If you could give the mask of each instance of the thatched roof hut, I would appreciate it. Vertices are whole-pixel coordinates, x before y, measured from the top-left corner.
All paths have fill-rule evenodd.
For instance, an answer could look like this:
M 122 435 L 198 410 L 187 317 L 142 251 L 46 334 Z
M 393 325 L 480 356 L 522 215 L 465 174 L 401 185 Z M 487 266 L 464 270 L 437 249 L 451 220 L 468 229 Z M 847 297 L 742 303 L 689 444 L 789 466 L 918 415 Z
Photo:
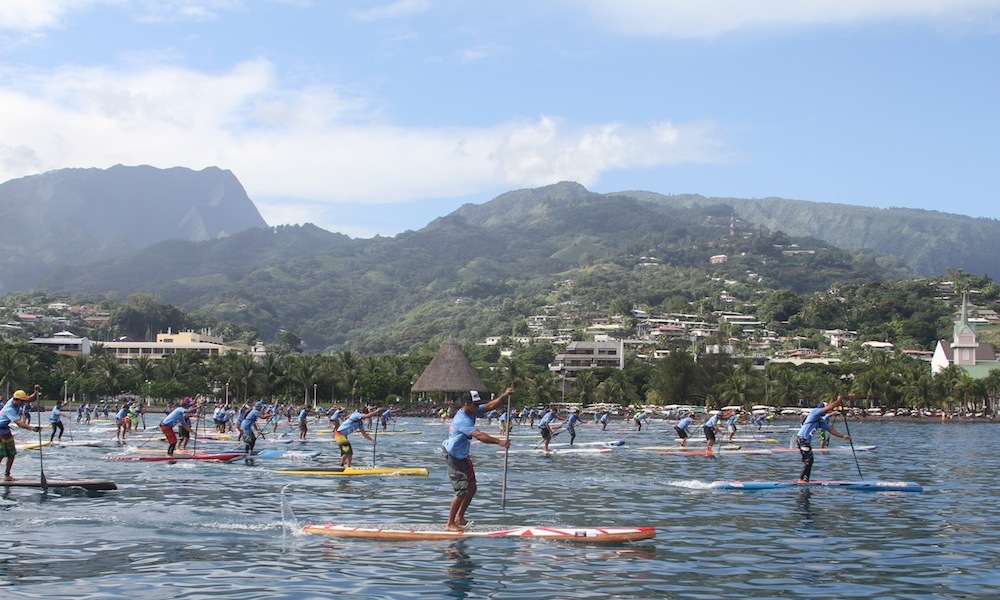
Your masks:
M 450 337 L 442 346 L 411 388 L 411 393 L 443 392 L 450 394 L 455 394 L 473 390 L 486 393 L 486 387 L 481 378 L 461 350 L 457 342 Z

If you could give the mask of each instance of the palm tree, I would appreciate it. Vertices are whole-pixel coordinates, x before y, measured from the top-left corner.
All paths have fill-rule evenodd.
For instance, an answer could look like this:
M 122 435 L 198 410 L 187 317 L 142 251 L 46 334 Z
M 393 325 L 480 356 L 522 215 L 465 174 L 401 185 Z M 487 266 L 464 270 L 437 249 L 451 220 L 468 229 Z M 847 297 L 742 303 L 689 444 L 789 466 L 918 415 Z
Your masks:
M 635 399 L 636 395 L 635 390 L 622 371 L 618 370 L 614 370 L 610 375 L 598 388 L 598 396 L 601 401 L 607 403 L 615 403 L 626 406 L 632 403 Z
M 260 377 L 260 366 L 256 361 L 254 357 L 248 353 L 239 352 L 235 354 L 232 365 L 234 372 L 234 379 L 241 385 L 243 394 L 243 401 L 247 402 L 251 394 L 251 390 Z
M 593 371 L 585 370 L 578 373 L 573 384 L 573 394 L 579 399 L 580 403 L 584 406 L 591 404 L 596 400 L 598 383 Z
M 15 348 L 10 346 L 5 345 L 0 348 L 0 384 L 2 384 L 4 391 L 4 398 L 10 398 L 10 389 L 13 384 L 26 381 L 29 375 L 28 363 L 24 355 Z
M 297 355 L 290 358 L 288 367 L 286 373 L 287 378 L 290 382 L 299 386 L 302 392 L 303 402 L 309 397 L 310 391 L 322 375 L 322 368 L 321 357 L 317 355 Z M 313 402 L 315 406 L 315 398 Z
M 801 385 L 798 372 L 785 366 L 778 366 L 772 370 L 773 377 L 768 380 L 768 389 L 767 396 L 770 398 L 765 398 L 765 403 L 770 404 L 769 400 L 773 400 L 775 406 L 789 406 L 797 403 L 800 393 Z
M 528 381 L 528 392 L 532 402 L 537 404 L 550 405 L 556 402 L 559 397 L 558 389 L 555 378 L 548 372 L 543 372 Z

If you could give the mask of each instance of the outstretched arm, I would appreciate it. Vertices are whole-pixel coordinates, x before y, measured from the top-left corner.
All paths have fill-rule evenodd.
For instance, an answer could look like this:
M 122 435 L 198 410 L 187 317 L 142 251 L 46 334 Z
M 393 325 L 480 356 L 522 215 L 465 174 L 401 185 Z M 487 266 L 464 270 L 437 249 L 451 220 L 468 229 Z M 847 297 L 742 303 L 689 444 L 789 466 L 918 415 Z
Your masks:
M 483 405 L 483 409 L 487 411 L 492 410 L 498 407 L 506 401 L 514 392 L 513 387 L 508 387 L 501 396 L 498 397 Z

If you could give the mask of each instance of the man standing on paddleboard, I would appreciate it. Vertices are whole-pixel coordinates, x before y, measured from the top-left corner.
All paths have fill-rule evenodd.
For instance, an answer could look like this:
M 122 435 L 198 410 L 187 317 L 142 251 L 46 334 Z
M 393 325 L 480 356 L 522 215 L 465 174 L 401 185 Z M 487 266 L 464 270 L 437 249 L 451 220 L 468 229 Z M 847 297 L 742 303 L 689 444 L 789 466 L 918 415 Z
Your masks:
M 11 470 L 16 453 L 15 441 L 10 427 L 13 425 L 37 433 L 41 430 L 41 426 L 31 426 L 22 416 L 22 408 L 37 398 L 41 386 L 35 384 L 33 394 L 28 395 L 22 390 L 15 391 L 13 395 L 0 410 L 0 457 L 6 457 L 4 481 L 16 481 L 11 475 Z
M 539 428 L 544 444 L 543 452 L 548 453 L 549 451 L 549 445 L 556 430 L 560 428 L 563 425 L 555 425 L 554 421 L 558 414 L 557 408 L 551 406 L 541 419 L 539 424 Z
M 706 422 L 702 424 L 703 431 L 706 439 L 706 452 L 713 452 L 713 447 L 716 441 L 716 434 L 718 430 L 718 423 L 719 419 L 718 415 L 718 411 L 712 411 L 714 412 Z
M 192 401 L 190 397 L 186 397 L 182 400 L 181 405 L 171 411 L 163 420 L 160 424 L 160 428 L 168 443 L 167 455 L 172 457 L 177 446 L 178 440 L 174 427 L 178 427 L 185 430 L 189 433 L 190 427 L 188 419 L 188 415 L 195 414 L 198 409 L 198 406 L 192 406 Z
M 843 439 L 852 440 L 849 435 L 842 434 L 834 429 L 826 418 L 827 414 L 842 406 L 843 402 L 843 395 L 838 395 L 835 401 L 828 404 L 822 402 L 807 415 L 796 437 L 796 442 L 802 458 L 803 466 L 798 483 L 808 483 L 810 478 L 814 460 L 814 456 L 811 444 L 812 437 L 816 430 L 821 428 L 833 435 Z
M 684 447 L 689 436 L 689 432 L 688 430 L 694 420 L 691 415 L 687 413 L 675 426 L 675 430 L 680 441 L 680 446 Z
M 495 438 L 475 427 L 476 418 L 502 405 L 513 393 L 513 389 L 508 387 L 502 395 L 484 404 L 477 391 L 466 392 L 455 404 L 458 409 L 453 418 L 448 437 L 442 445 L 447 453 L 447 463 L 449 476 L 456 494 L 451 501 L 446 530 L 451 531 L 462 531 L 467 522 L 464 515 L 477 490 L 476 478 L 471 455 L 471 439 L 475 438 L 481 442 L 499 445 L 504 448 L 509 448 L 510 444 L 509 440 Z
M 339 446 L 341 454 L 340 466 L 350 468 L 353 460 L 353 449 L 347 436 L 354 431 L 359 431 L 366 439 L 374 444 L 375 441 L 367 432 L 364 425 L 364 421 L 370 419 L 380 413 L 380 409 L 376 407 L 368 413 L 362 413 L 361 410 L 357 410 L 348 417 L 337 429 L 334 436 L 334 443 Z
M 566 430 L 570 435 L 569 445 L 573 447 L 576 435 L 575 425 L 580 422 L 579 416 L 580 408 L 573 408 L 571 411 L 564 424 Z
M 265 407 L 262 401 L 257 401 L 248 413 L 244 417 L 240 424 L 242 434 L 240 434 L 245 444 L 245 452 L 248 457 L 253 453 L 257 437 L 257 432 L 263 434 L 256 422 L 261 417 L 269 418 L 273 416 L 273 412 L 262 416 Z

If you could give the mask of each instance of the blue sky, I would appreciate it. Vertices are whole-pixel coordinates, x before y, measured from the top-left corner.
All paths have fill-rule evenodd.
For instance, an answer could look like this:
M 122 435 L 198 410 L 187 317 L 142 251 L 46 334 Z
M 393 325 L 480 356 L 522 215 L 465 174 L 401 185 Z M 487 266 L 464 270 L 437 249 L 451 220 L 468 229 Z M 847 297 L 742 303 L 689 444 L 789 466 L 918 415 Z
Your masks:
M 108 167 L 114 164 L 227 168 L 235 173 L 269 225 L 309 222 L 356 238 L 421 228 L 466 202 L 483 203 L 506 191 L 572 179 L 599 193 L 630 189 L 744 198 L 769 196 L 867 206 L 918 208 L 1000 219 L 1000 0 L 468 0 L 1 0 L 0 22 L 0 181 L 65 167 Z

